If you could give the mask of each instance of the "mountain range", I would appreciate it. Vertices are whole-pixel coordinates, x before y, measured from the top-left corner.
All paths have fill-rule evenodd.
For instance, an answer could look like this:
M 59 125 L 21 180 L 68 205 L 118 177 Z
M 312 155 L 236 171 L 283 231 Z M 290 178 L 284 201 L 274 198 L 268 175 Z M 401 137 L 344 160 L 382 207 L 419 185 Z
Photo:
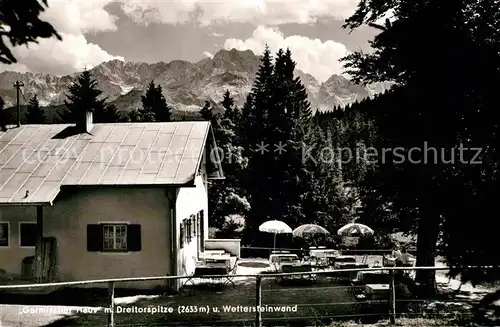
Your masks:
M 103 93 L 119 110 L 128 111 L 141 107 L 141 96 L 151 81 L 162 86 L 164 94 L 169 105 L 180 111 L 197 111 L 207 101 L 217 104 L 221 101 L 224 91 L 229 90 L 238 106 L 242 105 L 251 89 L 255 75 L 260 63 L 260 57 L 249 50 L 245 51 L 232 50 L 219 50 L 212 58 L 207 58 L 195 63 L 179 60 L 168 62 L 147 63 L 141 62 L 125 62 L 118 60 L 104 62 L 91 69 L 92 74 Z M 16 91 L 12 85 L 17 81 L 23 82 L 21 104 L 26 104 L 30 97 L 36 94 L 42 106 L 57 106 L 64 103 L 68 87 L 77 80 L 78 72 L 69 75 L 59 76 L 43 73 L 21 73 L 6 71 L 0 73 L 0 94 L 8 107 L 16 104 Z M 366 86 L 355 85 L 343 76 L 333 75 L 327 80 L 321 83 L 311 75 L 296 69 L 296 76 L 300 77 L 308 92 L 312 109 L 329 110 L 336 106 L 342 106 L 383 92 L 391 86 L 387 83 L 379 83 Z

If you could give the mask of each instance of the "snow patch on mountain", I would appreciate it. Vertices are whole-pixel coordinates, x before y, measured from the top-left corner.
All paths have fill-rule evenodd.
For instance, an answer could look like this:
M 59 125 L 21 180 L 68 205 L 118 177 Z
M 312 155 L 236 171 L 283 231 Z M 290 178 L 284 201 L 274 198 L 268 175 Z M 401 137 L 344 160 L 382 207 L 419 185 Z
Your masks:
M 141 98 L 150 82 L 161 85 L 167 102 L 176 109 L 190 111 L 199 110 L 207 100 L 216 105 L 221 102 L 224 91 L 229 90 L 234 98 L 236 106 L 242 106 L 251 89 L 261 58 L 249 50 L 244 51 L 232 50 L 219 50 L 212 58 L 205 58 L 195 63 L 179 60 L 155 63 L 112 61 L 102 63 L 90 69 L 105 97 L 120 110 L 130 111 L 141 106 Z M 337 106 L 343 106 L 385 91 L 391 86 L 385 82 L 366 86 L 356 85 L 343 76 L 333 75 L 322 84 L 311 75 L 298 70 L 294 74 L 300 78 L 306 89 L 313 109 L 330 110 Z M 76 81 L 79 73 L 59 77 L 53 75 L 39 73 L 35 74 L 29 73 L 24 74 L 7 71 L 0 73 L 0 94 L 8 106 L 15 104 L 15 91 L 11 86 L 17 80 L 24 83 L 23 92 L 27 98 L 37 94 L 41 105 L 59 105 L 64 103 L 68 87 Z

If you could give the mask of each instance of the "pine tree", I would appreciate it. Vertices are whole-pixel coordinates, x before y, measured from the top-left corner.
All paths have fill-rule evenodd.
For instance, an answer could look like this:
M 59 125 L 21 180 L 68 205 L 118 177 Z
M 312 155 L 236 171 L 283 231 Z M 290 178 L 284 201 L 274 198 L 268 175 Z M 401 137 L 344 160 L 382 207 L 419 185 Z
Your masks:
M 44 109 L 39 106 L 39 102 L 36 94 L 30 100 L 27 106 L 27 110 L 25 119 L 27 124 L 45 124 L 46 122 L 46 115 Z
M 248 167 L 242 174 L 241 178 L 246 187 L 251 209 L 247 217 L 243 238 L 249 244 L 255 243 L 261 237 L 258 230 L 259 225 L 273 216 L 272 208 L 274 207 L 271 195 L 267 172 L 271 164 L 268 158 L 272 155 L 268 152 L 269 144 L 266 133 L 269 134 L 268 121 L 268 110 L 273 105 L 271 101 L 273 82 L 273 68 L 272 57 L 269 48 L 266 47 L 259 66 L 251 93 L 247 98 L 247 102 L 244 106 L 242 113 L 241 126 L 239 129 L 242 134 L 244 149 L 244 155 L 248 160 Z
M 207 121 L 211 121 L 214 119 L 214 115 L 212 107 L 210 102 L 209 101 L 205 101 L 205 103 L 201 110 L 200 109 L 200 114 L 203 120 Z
M 153 80 L 151 81 L 146 91 L 145 95 L 141 96 L 142 105 L 142 109 L 139 109 L 140 117 L 141 121 L 146 122 L 169 122 L 171 119 L 171 109 L 168 105 L 164 96 L 160 85 L 155 85 Z
M 95 110 L 94 113 L 94 122 L 97 123 L 113 123 L 120 122 L 122 119 L 121 114 L 118 110 L 114 104 L 109 104 L 100 110 Z
M 239 113 L 237 109 L 235 108 L 234 104 L 234 100 L 231 96 L 231 94 L 228 89 L 224 94 L 223 101 L 222 99 L 221 104 L 224 109 L 224 118 L 226 118 L 232 121 L 233 122 L 237 122 L 239 118 Z
M 139 110 L 135 109 L 131 111 L 127 114 L 128 121 L 133 122 L 139 122 L 141 121 L 140 112 Z
M 243 149 L 238 144 L 238 140 L 236 136 L 236 124 L 231 119 L 234 100 L 227 91 L 221 104 L 227 109 L 222 116 L 217 116 L 217 121 L 212 124 L 219 151 L 222 156 L 225 178 L 224 180 L 215 181 L 209 185 L 209 212 L 215 227 L 222 229 L 223 231 L 220 237 L 227 237 L 226 233 L 231 234 L 232 230 L 236 225 L 232 224 L 228 219 L 234 215 L 243 216 L 249 211 L 249 204 L 238 178 L 246 167 L 247 161 L 243 154 Z M 210 111 L 204 113 L 209 115 Z
M 105 105 L 106 98 L 101 98 L 102 91 L 98 89 L 98 86 L 96 80 L 92 78 L 90 71 L 85 70 L 78 78 L 77 82 L 69 87 L 67 96 L 68 100 L 65 100 L 65 107 L 59 114 L 60 120 L 64 123 L 76 123 L 78 116 L 82 115 L 87 111 L 91 111 L 100 113 L 105 111 L 106 103 Z

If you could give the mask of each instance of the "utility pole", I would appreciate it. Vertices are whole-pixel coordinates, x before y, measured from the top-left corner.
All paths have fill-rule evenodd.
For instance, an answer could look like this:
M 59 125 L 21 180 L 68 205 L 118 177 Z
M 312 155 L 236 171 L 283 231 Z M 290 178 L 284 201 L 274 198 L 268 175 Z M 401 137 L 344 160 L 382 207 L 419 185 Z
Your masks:
M 16 83 L 14 83 L 14 87 L 16 88 L 16 92 L 17 108 L 17 127 L 20 127 L 20 88 L 24 86 L 24 85 L 22 82 L 16 81 Z

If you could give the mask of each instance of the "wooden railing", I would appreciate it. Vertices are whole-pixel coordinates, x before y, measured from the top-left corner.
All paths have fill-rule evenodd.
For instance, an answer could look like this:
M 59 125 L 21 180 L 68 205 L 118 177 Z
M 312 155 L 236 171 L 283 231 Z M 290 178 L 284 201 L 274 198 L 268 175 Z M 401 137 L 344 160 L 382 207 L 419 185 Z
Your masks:
M 394 272 L 403 270 L 408 271 L 428 270 L 437 271 L 450 270 L 449 267 L 433 267 L 387 267 L 365 268 L 342 269 L 322 271 L 296 272 L 288 273 L 270 273 L 255 275 L 222 275 L 196 276 L 196 278 L 204 278 L 208 279 L 219 278 L 235 278 L 240 277 L 255 278 L 255 305 L 260 308 L 262 304 L 262 283 L 263 279 L 290 276 L 311 275 L 323 275 L 335 273 L 353 273 L 371 271 L 389 271 L 390 275 L 390 290 L 389 311 L 391 323 L 395 324 L 396 314 L 396 301 L 394 281 Z M 180 280 L 193 278 L 190 276 L 158 276 L 156 277 L 126 278 L 105 279 L 65 282 L 35 284 L 13 285 L 0 285 L 0 290 L 12 290 L 32 288 L 60 287 L 89 285 L 94 284 L 108 284 L 109 308 L 105 310 L 108 315 L 108 327 L 115 327 L 115 288 L 118 283 L 147 281 L 164 280 Z M 256 309 L 255 326 L 262 327 L 262 312 Z

